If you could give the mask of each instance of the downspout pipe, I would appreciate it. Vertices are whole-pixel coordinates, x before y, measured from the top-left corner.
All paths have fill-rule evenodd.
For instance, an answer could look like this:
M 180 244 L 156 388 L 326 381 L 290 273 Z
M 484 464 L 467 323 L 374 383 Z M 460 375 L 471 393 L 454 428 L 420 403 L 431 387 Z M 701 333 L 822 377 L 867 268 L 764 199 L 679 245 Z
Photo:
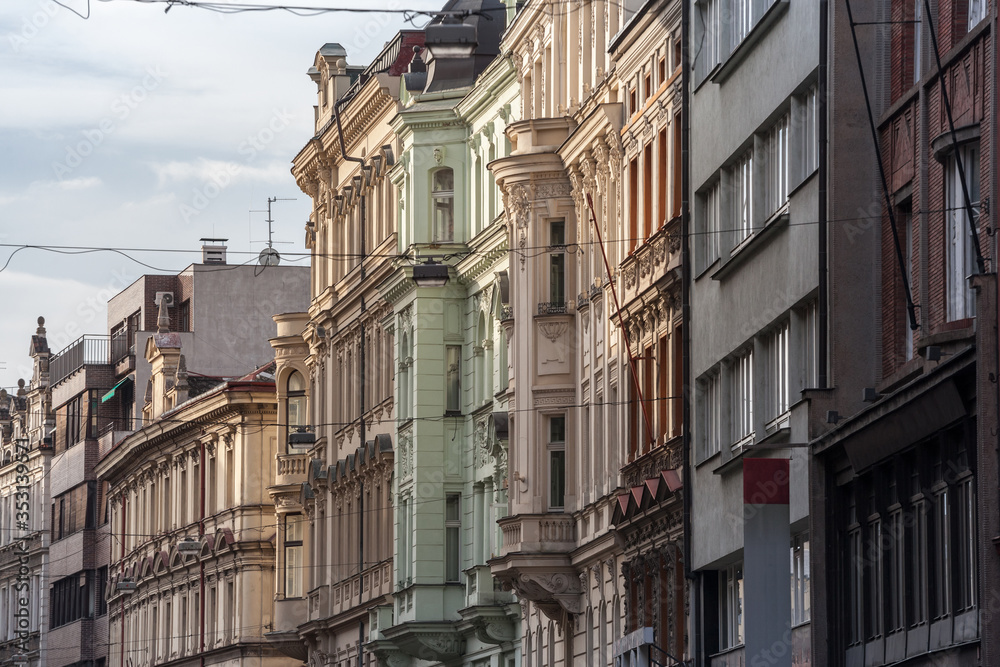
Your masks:
M 199 595 L 200 607 L 200 661 L 201 667 L 205 666 L 205 568 L 203 559 L 199 558 L 200 569 L 199 584 L 200 591 Z M 200 441 L 199 446 L 200 457 L 199 474 L 200 493 L 199 498 L 199 538 L 203 541 L 205 532 L 204 522 L 205 514 L 205 469 L 206 465 L 204 441 Z
M 124 575 L 126 550 L 125 541 L 127 526 L 126 520 L 127 512 L 127 497 L 124 490 L 121 495 L 122 510 L 121 529 L 122 529 L 121 550 L 120 575 Z M 120 604 L 121 626 L 121 640 L 120 667 L 124 667 L 125 653 L 125 596 L 119 593 L 121 600 Z
M 366 311 L 366 303 L 363 294 L 360 299 L 360 348 L 359 352 L 360 362 L 359 432 L 361 448 L 365 447 L 367 436 L 364 416 L 366 408 L 365 404 L 366 382 L 366 336 L 364 318 Z M 353 95 L 346 95 L 334 103 L 334 115 L 338 132 L 338 141 L 344 161 L 357 162 L 360 166 L 361 184 L 364 189 L 364 160 L 347 155 L 340 115 L 340 107 L 353 99 Z M 360 208 L 360 284 L 364 285 L 365 275 L 366 243 L 366 197 L 360 192 Z M 364 569 L 364 513 L 362 504 L 362 511 L 359 517 L 359 543 L 358 547 L 359 575 Z M 359 621 L 358 667 L 362 666 L 364 658 L 364 621 Z M 364 491 L 362 484 L 359 500 L 363 504 Z
M 690 39 L 691 3 L 686 1 L 681 4 L 681 36 L 684 53 L 681 77 L 681 143 L 682 162 L 681 189 L 681 252 L 682 370 L 685 388 L 682 409 L 682 468 L 683 490 L 682 496 L 683 510 L 683 566 L 692 608 L 693 627 L 685 654 L 692 665 L 700 665 L 698 647 L 702 646 L 703 634 L 701 572 L 693 572 L 691 539 L 692 523 L 691 425 L 695 392 L 691 359 L 691 289 L 692 281 L 690 239 L 690 86 L 691 66 Z
M 819 0 L 819 57 L 817 91 L 818 187 L 817 236 L 818 247 L 817 356 L 817 380 L 818 388 L 825 389 L 829 387 L 828 354 L 828 324 L 829 318 L 828 275 L 828 215 L 827 206 L 828 198 L 827 135 L 828 131 L 827 114 L 828 84 L 828 0 Z

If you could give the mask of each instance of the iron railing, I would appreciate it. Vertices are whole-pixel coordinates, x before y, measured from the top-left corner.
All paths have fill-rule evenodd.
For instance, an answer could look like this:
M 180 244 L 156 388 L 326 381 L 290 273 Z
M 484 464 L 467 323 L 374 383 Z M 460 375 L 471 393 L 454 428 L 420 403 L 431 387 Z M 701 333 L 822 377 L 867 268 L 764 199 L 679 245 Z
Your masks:
M 109 349 L 110 337 L 106 335 L 92 335 L 88 334 L 81 337 L 62 350 L 51 357 L 49 369 L 51 385 L 55 385 L 84 366 L 90 364 L 109 364 Z
M 546 315 L 567 314 L 567 304 L 564 302 L 539 302 L 537 308 L 537 315 Z

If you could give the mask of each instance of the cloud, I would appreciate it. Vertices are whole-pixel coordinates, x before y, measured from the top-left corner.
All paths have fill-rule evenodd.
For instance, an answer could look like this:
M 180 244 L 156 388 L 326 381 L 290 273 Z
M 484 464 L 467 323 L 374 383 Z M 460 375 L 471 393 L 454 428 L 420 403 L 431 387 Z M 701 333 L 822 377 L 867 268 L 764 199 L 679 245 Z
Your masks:
M 77 191 L 97 187 L 102 185 L 102 180 L 98 177 L 81 177 L 77 178 L 53 181 L 34 181 L 29 186 L 29 190 L 36 193 L 40 191 L 52 190 L 54 189 L 66 191 Z
M 287 163 L 277 161 L 258 166 L 253 166 L 232 161 L 214 160 L 200 158 L 193 161 L 171 161 L 164 163 L 153 162 L 148 164 L 158 178 L 159 186 L 163 187 L 170 184 L 194 181 L 199 182 L 215 180 L 222 175 L 232 175 L 232 181 L 251 181 L 274 182 L 288 177 L 289 168 Z

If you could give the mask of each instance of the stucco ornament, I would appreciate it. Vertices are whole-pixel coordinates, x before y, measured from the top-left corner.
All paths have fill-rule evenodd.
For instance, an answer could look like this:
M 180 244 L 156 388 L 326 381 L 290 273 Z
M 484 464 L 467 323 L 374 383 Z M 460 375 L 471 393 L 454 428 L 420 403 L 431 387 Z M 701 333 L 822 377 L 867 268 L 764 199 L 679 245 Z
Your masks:
M 530 212 L 529 193 L 526 187 L 516 183 L 506 188 L 504 203 L 508 218 L 513 221 L 518 233 L 518 245 L 520 249 L 520 256 L 521 270 L 524 271 L 525 265 L 526 231 Z
M 432 155 L 434 160 L 436 164 L 441 165 L 446 153 L 445 147 L 441 146 L 435 146 L 432 151 Z

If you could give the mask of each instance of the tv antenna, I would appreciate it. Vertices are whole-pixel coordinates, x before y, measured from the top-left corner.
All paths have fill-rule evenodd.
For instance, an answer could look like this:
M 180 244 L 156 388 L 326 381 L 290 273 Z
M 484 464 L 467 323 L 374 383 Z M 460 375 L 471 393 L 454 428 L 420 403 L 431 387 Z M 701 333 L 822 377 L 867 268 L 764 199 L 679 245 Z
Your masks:
M 279 201 L 294 201 L 296 198 L 285 198 L 269 197 L 267 200 L 267 208 L 268 238 L 266 242 L 267 246 L 260 252 L 257 263 L 261 266 L 277 266 L 280 262 L 280 253 L 272 247 L 276 243 L 292 243 L 290 242 L 273 242 L 272 213 L 272 203 Z M 266 212 L 262 210 L 252 210 L 249 212 Z

